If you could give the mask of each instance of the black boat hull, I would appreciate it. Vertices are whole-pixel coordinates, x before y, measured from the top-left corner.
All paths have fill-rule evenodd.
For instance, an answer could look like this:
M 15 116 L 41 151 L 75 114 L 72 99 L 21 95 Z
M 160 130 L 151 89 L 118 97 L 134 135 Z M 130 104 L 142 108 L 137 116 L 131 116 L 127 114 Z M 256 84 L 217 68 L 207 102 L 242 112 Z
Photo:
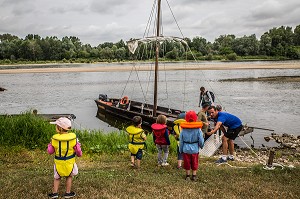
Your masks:
M 96 104 L 97 104 L 98 110 L 99 113 L 110 114 L 116 117 L 118 117 L 125 120 L 131 121 L 134 116 L 138 116 L 142 117 L 143 123 L 145 125 L 150 126 L 157 121 L 156 120 L 156 119 L 158 115 L 162 114 L 166 116 L 167 118 L 167 126 L 171 128 L 174 126 L 174 120 L 176 120 L 178 116 L 182 111 L 174 109 L 171 109 L 163 107 L 157 107 L 157 113 L 154 117 L 153 114 L 153 105 L 148 104 L 144 104 L 140 102 L 130 100 L 128 104 L 120 104 L 120 100 L 119 99 L 111 98 L 112 99 L 108 99 L 105 101 L 99 100 L 95 100 Z

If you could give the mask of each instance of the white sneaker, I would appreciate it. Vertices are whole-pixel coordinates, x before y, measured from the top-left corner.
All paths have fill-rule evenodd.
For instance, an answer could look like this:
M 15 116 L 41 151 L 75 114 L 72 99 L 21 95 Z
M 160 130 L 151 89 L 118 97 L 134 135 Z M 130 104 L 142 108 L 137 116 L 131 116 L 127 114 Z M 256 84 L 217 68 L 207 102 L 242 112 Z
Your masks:
M 165 162 L 167 163 L 162 163 L 162 166 L 169 166 L 169 163 Z

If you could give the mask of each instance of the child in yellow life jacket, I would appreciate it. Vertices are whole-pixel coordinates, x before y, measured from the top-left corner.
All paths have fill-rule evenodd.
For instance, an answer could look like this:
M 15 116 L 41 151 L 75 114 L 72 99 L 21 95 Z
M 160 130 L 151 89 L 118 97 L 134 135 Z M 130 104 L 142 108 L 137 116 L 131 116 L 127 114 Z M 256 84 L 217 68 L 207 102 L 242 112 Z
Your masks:
M 53 135 L 51 141 L 48 145 L 48 149 L 47 150 L 49 154 L 55 153 L 54 163 L 54 184 L 52 193 L 48 194 L 48 198 L 58 198 L 58 190 L 60 182 L 61 177 L 66 177 L 66 193 L 64 194 L 64 198 L 71 198 L 77 195 L 73 192 L 71 192 L 72 176 L 78 175 L 78 168 L 75 162 L 75 156 L 77 155 L 78 157 L 82 156 L 82 153 L 80 145 L 74 133 L 67 133 L 71 128 L 71 122 L 67 117 L 62 117 L 53 122 L 49 122 L 52 124 L 56 124 L 56 130 L 57 134 Z
M 199 147 L 203 149 L 204 141 L 203 135 L 201 129 L 202 125 L 203 125 L 201 121 L 197 123 L 197 116 L 195 112 L 193 111 L 188 111 L 186 114 L 185 118 L 186 122 L 182 122 L 179 126 L 183 129 L 182 130 L 180 134 L 180 138 L 179 151 L 184 154 L 183 155 L 184 164 L 184 168 L 186 171 L 186 175 L 185 179 L 187 180 L 190 179 L 190 169 L 192 169 L 192 176 L 191 180 L 194 181 L 196 180 L 196 175 L 198 167 L 198 165 Z
M 185 117 L 185 112 L 183 112 L 179 114 L 177 118 L 174 122 L 175 126 L 174 124 L 173 129 L 174 130 L 173 133 L 175 137 L 175 138 L 177 141 L 177 168 L 179 169 L 183 168 L 182 167 L 183 156 L 182 153 L 179 152 L 179 139 L 181 131 L 181 129 L 180 125 L 182 122 L 186 122 Z
M 138 168 L 140 167 L 140 163 L 143 155 L 143 150 L 145 146 L 146 135 L 144 132 L 144 131 L 141 126 L 142 122 L 142 118 L 139 116 L 134 116 L 133 119 L 133 124 L 130 126 L 126 128 L 126 130 L 129 135 L 129 142 L 128 147 L 131 153 L 131 166 L 134 167 L 136 166 Z M 135 164 L 135 157 L 136 159 L 136 163 L 138 164 Z

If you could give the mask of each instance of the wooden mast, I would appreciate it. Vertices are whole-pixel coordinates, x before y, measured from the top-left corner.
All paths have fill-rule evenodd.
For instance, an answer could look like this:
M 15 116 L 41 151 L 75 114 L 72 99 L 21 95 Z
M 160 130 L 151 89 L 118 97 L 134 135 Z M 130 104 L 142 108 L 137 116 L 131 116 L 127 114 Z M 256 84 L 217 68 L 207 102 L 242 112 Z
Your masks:
M 156 115 L 157 105 L 157 98 L 158 76 L 158 67 L 159 49 L 159 43 L 160 42 L 156 41 L 156 50 L 155 67 L 155 72 L 154 89 L 154 95 L 153 112 L 153 117 L 157 116 Z M 161 0 L 158 0 L 157 15 L 157 19 L 156 36 L 159 37 L 160 35 L 160 22 L 161 4 Z

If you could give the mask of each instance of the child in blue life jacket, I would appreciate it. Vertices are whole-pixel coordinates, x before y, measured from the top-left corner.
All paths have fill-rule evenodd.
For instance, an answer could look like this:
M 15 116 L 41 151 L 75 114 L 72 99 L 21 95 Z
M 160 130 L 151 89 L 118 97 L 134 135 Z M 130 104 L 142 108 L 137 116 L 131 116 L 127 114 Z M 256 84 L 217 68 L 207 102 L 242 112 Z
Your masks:
M 153 140 L 157 148 L 158 152 L 158 165 L 161 166 L 167 166 L 170 164 L 167 162 L 169 151 L 170 142 L 169 137 L 169 131 L 168 131 L 166 123 L 167 123 L 167 119 L 165 115 L 159 115 L 157 118 L 156 123 L 152 124 L 151 126 L 153 133 Z M 163 157 L 162 154 L 162 153 L 164 153 Z
M 131 166 L 134 167 L 140 168 L 140 165 L 143 154 L 143 150 L 145 146 L 146 135 L 144 132 L 144 131 L 141 126 L 142 124 L 142 118 L 139 116 L 134 116 L 133 119 L 133 124 L 126 128 L 126 130 L 129 135 L 129 142 L 128 146 L 129 150 L 131 153 Z M 136 158 L 136 163 L 138 164 L 135 164 L 135 160 Z
M 186 114 L 185 118 L 186 122 L 182 122 L 179 126 L 183 129 L 182 130 L 180 134 L 179 152 L 183 153 L 184 167 L 186 171 L 186 175 L 185 179 L 187 180 L 190 179 L 190 171 L 192 168 L 192 176 L 191 180 L 194 181 L 196 180 L 196 175 L 198 167 L 198 165 L 199 147 L 203 149 L 204 141 L 203 135 L 201 129 L 202 125 L 203 125 L 201 121 L 197 122 L 197 114 L 193 111 L 188 111 Z
M 54 184 L 53 188 L 52 193 L 48 194 L 48 198 L 58 198 L 58 190 L 60 182 L 61 177 L 66 177 L 66 191 L 63 198 L 71 198 L 75 196 L 75 192 L 71 192 L 72 176 L 78 175 L 78 168 L 75 162 L 75 156 L 82 157 L 82 153 L 81 149 L 80 144 L 74 133 L 67 133 L 71 128 L 71 122 L 67 117 L 62 117 L 53 122 L 49 122 L 52 124 L 56 124 L 56 130 L 57 134 L 53 135 L 51 141 L 48 145 L 48 149 L 47 150 L 49 154 L 55 154 L 54 163 Z
M 174 124 L 173 129 L 174 131 L 173 132 L 174 136 L 177 141 L 177 168 L 179 169 L 183 168 L 182 167 L 183 156 L 182 153 L 179 152 L 179 139 L 181 131 L 181 129 L 180 125 L 182 122 L 186 122 L 185 118 L 185 114 L 187 113 L 183 112 L 179 114 L 177 118 L 174 122 L 175 126 Z

